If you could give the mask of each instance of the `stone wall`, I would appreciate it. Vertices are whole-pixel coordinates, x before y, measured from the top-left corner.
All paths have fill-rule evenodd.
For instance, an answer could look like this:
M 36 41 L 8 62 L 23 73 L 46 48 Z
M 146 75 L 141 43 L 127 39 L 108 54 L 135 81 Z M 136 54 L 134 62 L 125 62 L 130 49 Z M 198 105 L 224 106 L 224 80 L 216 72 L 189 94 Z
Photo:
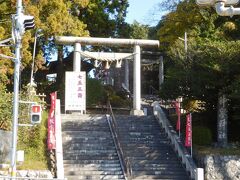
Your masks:
M 227 156 L 213 155 L 209 155 L 204 158 L 205 170 L 205 179 L 208 180 L 240 180 L 240 156 Z
M 10 160 L 11 144 L 12 133 L 8 131 L 6 131 L 0 130 L 0 164 L 3 163 L 9 162 Z

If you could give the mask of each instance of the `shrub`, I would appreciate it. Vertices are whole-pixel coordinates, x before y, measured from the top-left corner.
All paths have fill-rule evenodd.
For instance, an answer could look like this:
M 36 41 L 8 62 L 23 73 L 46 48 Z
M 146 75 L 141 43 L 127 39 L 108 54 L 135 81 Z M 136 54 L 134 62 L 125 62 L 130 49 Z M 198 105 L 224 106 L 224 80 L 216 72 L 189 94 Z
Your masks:
M 37 169 L 47 169 L 47 155 L 46 151 L 47 147 L 46 148 L 47 136 L 47 121 L 48 113 L 45 111 L 43 111 L 41 124 L 36 125 L 32 127 L 19 127 L 18 130 L 18 144 L 17 146 L 19 150 L 24 150 L 25 154 L 25 160 L 23 164 L 20 168 Z M 30 124 L 30 110 L 31 106 L 30 104 L 20 103 L 19 110 L 19 123 L 28 124 Z M 29 95 L 26 90 L 21 92 L 20 98 L 23 100 L 27 100 L 29 99 L 31 101 L 38 102 L 41 100 L 36 96 L 30 96 L 29 98 Z M 34 165 L 29 165 L 31 164 L 30 161 Z M 43 108 L 43 103 L 42 106 Z
M 202 126 L 194 126 L 193 129 L 193 144 L 200 145 L 210 145 L 212 142 L 212 134 L 209 128 Z
M 106 101 L 106 94 L 102 85 L 100 81 L 96 79 L 88 78 L 87 77 L 86 90 L 87 88 L 86 101 L 87 101 L 86 103 L 88 106 L 100 104 L 100 103 L 104 102 L 105 99 Z
M 115 95 L 111 95 L 113 96 L 109 97 L 111 105 L 113 106 L 111 107 L 124 107 L 129 106 L 129 101 L 127 100 L 125 100 L 119 96 Z
M 12 93 L 7 93 L 4 85 L 2 84 L 0 84 L 0 95 L 1 93 L 0 100 L 0 129 L 5 130 L 11 130 L 12 122 L 12 109 L 13 105 L 12 100 Z

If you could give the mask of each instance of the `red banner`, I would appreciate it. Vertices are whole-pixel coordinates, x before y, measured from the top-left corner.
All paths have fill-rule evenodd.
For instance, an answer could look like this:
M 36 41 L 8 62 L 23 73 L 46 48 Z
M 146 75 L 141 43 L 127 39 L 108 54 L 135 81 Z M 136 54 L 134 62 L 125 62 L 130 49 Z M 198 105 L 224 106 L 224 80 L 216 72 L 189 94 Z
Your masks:
M 54 92 L 50 94 L 51 100 L 51 107 L 50 108 L 54 110 L 55 110 L 56 104 L 57 92 Z
M 50 94 L 51 98 L 51 105 L 48 117 L 48 141 L 47 139 L 48 150 L 51 150 L 56 149 L 56 145 L 55 128 L 55 110 L 57 94 L 58 93 L 54 92 Z
M 176 103 L 174 103 L 176 111 L 177 117 L 176 130 L 179 131 L 180 129 L 181 124 L 180 119 L 181 114 L 180 111 L 180 102 L 176 101 L 174 102 Z
M 191 147 L 192 145 L 192 118 L 191 113 L 187 115 L 186 118 L 186 130 L 185 145 L 187 147 Z

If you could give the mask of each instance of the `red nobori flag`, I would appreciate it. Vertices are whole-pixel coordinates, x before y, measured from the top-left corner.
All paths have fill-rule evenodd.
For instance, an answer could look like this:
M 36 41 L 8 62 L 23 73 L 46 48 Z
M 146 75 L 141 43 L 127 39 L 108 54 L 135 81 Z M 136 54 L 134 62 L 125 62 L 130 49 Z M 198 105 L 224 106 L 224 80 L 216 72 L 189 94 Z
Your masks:
M 47 139 L 48 150 L 56 149 L 56 145 L 55 128 L 55 110 L 57 94 L 58 93 L 54 92 L 50 94 L 51 98 L 51 105 L 48 117 L 48 141 Z
M 191 113 L 187 115 L 186 118 L 186 130 L 185 145 L 187 147 L 191 147 L 192 145 L 192 118 Z
M 174 105 L 175 105 L 176 112 L 178 119 L 177 117 L 176 130 L 178 130 L 179 132 L 181 124 L 180 119 L 181 114 L 180 111 L 180 102 L 176 101 L 175 101 Z

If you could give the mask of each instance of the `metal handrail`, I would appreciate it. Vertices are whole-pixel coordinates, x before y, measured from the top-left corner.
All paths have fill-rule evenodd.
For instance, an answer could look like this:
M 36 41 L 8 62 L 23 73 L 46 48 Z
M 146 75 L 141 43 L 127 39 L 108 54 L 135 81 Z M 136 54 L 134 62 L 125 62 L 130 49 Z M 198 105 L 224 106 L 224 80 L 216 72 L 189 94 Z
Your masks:
M 121 167 L 122 169 L 126 180 L 131 180 L 132 172 L 130 160 L 128 157 L 126 157 L 122 148 L 122 146 L 118 138 L 119 136 L 119 131 L 116 124 L 116 120 L 114 115 L 112 109 L 110 102 L 108 100 L 109 114 L 108 116 L 107 114 L 107 118 L 108 122 L 111 132 L 114 142 L 114 143 L 116 147 L 118 156 L 120 161 Z

